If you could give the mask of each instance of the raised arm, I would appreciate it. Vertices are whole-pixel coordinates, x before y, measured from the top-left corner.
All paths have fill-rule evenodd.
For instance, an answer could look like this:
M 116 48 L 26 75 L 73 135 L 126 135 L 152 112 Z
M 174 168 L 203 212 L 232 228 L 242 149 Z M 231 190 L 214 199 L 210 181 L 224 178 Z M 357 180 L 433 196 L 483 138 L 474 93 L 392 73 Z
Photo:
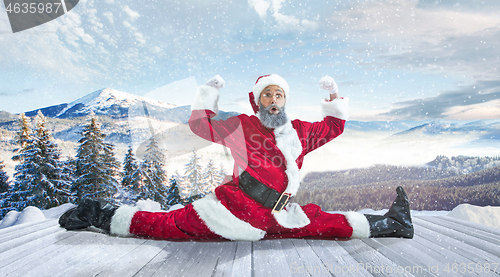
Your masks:
M 212 120 L 212 118 L 218 114 L 218 108 L 219 90 L 224 87 L 225 81 L 218 75 L 209 80 L 203 85 L 199 86 L 191 107 L 191 116 L 189 120 L 190 129 L 197 135 L 207 140 L 227 146 L 231 148 L 231 144 L 235 144 L 235 140 L 242 136 L 240 120 L 238 117 L 232 117 L 226 120 Z
M 323 120 L 321 121 L 312 123 L 298 120 L 293 121 L 294 128 L 297 130 L 303 146 L 307 153 L 312 151 L 325 144 L 333 139 L 343 133 L 345 122 L 349 117 L 348 102 L 348 97 L 339 97 L 338 91 L 338 87 L 333 78 L 329 76 L 324 76 L 320 81 L 321 88 L 327 90 L 329 93 L 329 98 L 321 100 L 322 112 Z

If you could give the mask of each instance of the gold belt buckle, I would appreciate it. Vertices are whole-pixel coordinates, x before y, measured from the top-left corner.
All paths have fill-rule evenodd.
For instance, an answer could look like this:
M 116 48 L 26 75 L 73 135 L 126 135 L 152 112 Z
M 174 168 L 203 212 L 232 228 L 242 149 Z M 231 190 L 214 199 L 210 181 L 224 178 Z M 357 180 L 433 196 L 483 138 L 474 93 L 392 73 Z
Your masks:
M 291 194 L 289 193 L 282 193 L 280 197 L 276 203 L 272 210 L 272 213 L 276 213 L 281 211 L 286 205 L 291 197 Z

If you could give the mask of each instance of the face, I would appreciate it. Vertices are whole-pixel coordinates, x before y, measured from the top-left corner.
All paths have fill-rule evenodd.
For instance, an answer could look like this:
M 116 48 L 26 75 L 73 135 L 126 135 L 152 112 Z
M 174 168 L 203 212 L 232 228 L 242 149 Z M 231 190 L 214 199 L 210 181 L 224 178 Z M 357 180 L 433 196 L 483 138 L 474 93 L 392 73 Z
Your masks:
M 261 92 L 260 97 L 260 103 L 266 108 L 273 104 L 277 105 L 279 108 L 274 107 L 269 110 L 269 113 L 273 114 L 277 114 L 279 113 L 281 108 L 285 105 L 285 94 L 282 88 L 276 85 L 272 85 L 268 86 Z

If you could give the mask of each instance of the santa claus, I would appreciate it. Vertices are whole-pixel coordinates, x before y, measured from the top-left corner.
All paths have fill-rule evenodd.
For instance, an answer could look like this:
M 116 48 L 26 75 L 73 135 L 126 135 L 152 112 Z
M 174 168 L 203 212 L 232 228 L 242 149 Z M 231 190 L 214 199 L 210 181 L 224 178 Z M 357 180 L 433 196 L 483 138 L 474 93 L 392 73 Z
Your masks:
M 215 76 L 204 85 L 199 87 L 193 103 L 189 126 L 194 133 L 205 139 L 229 147 L 235 162 L 232 176 L 216 188 L 214 193 L 176 210 L 168 212 L 157 212 L 139 211 L 136 207 L 128 206 L 117 207 L 101 200 L 85 199 L 76 207 L 63 214 L 59 221 L 60 225 L 69 230 L 81 229 L 92 226 L 106 230 L 112 234 L 124 236 L 134 235 L 162 239 L 212 239 L 217 238 L 254 241 L 266 238 L 297 238 L 302 237 L 343 238 L 394 237 L 413 238 L 413 232 L 408 199 L 402 187 L 398 187 L 396 200 L 385 215 L 370 215 L 353 212 L 332 214 L 323 211 L 315 203 L 302 206 L 289 201 L 296 194 L 300 184 L 299 172 L 306 154 L 320 147 L 341 134 L 348 116 L 348 98 L 339 97 L 337 85 L 331 77 L 323 77 L 320 81 L 322 88 L 328 90 L 330 97 L 321 101 L 323 121 L 312 123 L 288 118 L 285 110 L 286 104 L 290 99 L 290 87 L 280 75 L 273 74 L 259 77 L 249 95 L 255 115 L 242 114 L 225 120 L 212 120 L 218 113 L 219 90 L 224 87 L 224 80 L 219 76 Z

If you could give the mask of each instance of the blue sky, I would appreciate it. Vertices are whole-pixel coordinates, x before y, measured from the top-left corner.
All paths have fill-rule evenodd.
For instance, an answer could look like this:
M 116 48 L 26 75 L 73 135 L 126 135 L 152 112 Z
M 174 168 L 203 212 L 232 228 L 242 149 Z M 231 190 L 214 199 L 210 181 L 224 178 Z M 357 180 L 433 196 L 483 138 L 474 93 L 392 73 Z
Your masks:
M 45 24 L 18 33 L 12 34 L 4 5 L 0 7 L 0 110 L 16 113 L 71 101 L 99 89 L 111 88 L 139 95 L 146 95 L 178 105 L 190 104 L 194 91 L 193 83 L 201 84 L 217 73 L 226 80 L 226 87 L 221 92 L 220 109 L 251 113 L 247 95 L 258 76 L 273 73 L 281 74 L 291 85 L 288 112 L 293 116 L 311 120 L 319 119 L 319 100 L 328 95 L 319 89 L 318 80 L 325 75 L 330 75 L 337 81 L 341 95 L 350 98 L 351 118 L 357 120 L 415 120 L 438 119 L 468 120 L 500 118 L 500 19 L 498 15 L 500 0 L 473 1 L 469 0 L 444 1 L 410 0 L 376 1 L 232 0 L 207 1 L 195 0 L 172 1 L 83 0 L 67 14 Z

